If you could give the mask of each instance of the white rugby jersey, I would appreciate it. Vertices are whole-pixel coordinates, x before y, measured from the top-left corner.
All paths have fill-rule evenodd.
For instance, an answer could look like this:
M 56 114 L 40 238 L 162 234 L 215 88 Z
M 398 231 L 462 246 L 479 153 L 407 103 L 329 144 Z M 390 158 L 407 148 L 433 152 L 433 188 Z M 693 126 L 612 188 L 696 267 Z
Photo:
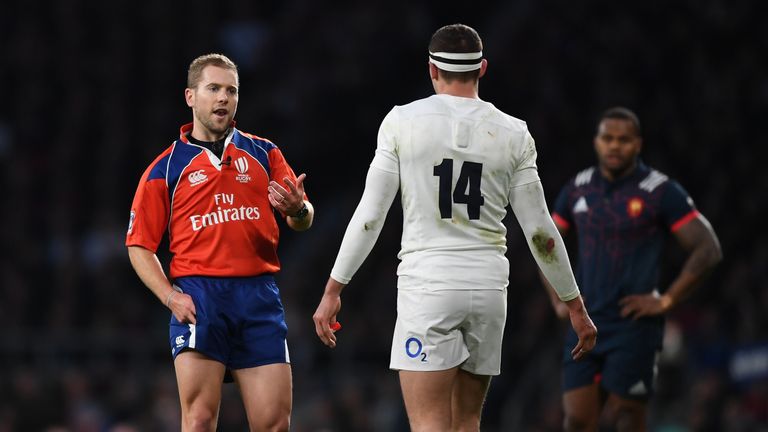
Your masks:
M 491 104 L 481 100 L 441 94 L 393 108 L 381 124 L 373 167 L 399 175 L 403 217 L 403 233 L 399 257 L 402 261 L 398 268 L 398 288 L 457 289 L 502 289 L 508 285 L 509 265 L 504 255 L 506 251 L 506 228 L 502 221 L 512 188 L 539 180 L 536 164 L 536 148 L 525 122 L 503 113 Z

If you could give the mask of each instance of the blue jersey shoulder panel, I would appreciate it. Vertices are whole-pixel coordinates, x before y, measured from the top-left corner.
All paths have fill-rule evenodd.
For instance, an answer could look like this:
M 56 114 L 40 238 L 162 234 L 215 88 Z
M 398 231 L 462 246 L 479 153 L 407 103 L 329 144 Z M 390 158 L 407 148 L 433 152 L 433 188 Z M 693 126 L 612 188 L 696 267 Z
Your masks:
M 171 155 L 170 152 L 169 154 L 158 160 L 151 169 L 147 178 L 147 181 L 151 180 L 162 179 L 166 177 L 168 161 Z
M 260 163 L 265 170 L 268 176 L 270 176 L 270 166 L 268 153 L 277 147 L 272 142 L 253 136 L 246 136 L 236 129 L 232 141 L 237 148 L 247 152 L 249 154 Z
M 192 159 L 203 151 L 203 149 L 177 140 L 174 145 L 174 148 L 169 156 L 167 167 L 167 175 L 166 179 L 170 196 L 171 202 L 181 174 L 186 167 L 190 164 Z

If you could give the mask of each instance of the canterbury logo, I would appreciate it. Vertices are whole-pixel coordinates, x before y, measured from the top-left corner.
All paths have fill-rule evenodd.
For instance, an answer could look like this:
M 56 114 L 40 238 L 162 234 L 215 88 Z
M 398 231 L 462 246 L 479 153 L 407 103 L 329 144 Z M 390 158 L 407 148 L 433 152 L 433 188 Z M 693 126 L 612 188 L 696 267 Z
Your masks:
M 248 171 L 248 167 L 249 168 L 247 159 L 245 157 L 241 157 L 235 160 L 235 165 L 237 170 L 240 174 L 244 174 Z
M 207 181 L 207 177 L 204 171 L 205 170 L 198 170 L 193 172 L 188 175 L 188 179 L 191 184 L 191 186 L 195 186 Z

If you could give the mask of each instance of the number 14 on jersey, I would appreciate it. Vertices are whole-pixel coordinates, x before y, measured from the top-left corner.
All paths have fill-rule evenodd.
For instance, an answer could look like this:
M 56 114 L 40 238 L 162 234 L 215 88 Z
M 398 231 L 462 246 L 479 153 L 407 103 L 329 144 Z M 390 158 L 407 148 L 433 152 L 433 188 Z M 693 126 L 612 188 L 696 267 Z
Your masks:
M 467 204 L 468 220 L 477 220 L 480 216 L 480 208 L 485 202 L 480 190 L 482 174 L 482 163 L 470 162 L 462 162 L 461 169 L 455 187 L 452 191 L 453 168 L 454 164 L 453 159 L 445 158 L 439 165 L 434 166 L 433 175 L 439 177 L 439 207 L 442 220 L 452 218 L 452 207 L 453 203 Z

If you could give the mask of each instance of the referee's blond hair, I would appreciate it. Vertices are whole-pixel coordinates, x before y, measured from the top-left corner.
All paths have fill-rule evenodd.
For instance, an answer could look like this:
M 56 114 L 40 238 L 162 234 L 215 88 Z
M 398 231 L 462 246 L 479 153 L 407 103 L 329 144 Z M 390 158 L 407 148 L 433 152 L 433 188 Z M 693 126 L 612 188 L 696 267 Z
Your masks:
M 237 85 L 239 88 L 239 76 L 237 67 L 235 63 L 223 54 L 213 53 L 197 57 L 191 63 L 188 70 L 187 85 L 188 88 L 193 89 L 198 85 L 201 79 L 202 72 L 205 67 L 211 65 L 226 69 L 229 69 L 235 72 Z

